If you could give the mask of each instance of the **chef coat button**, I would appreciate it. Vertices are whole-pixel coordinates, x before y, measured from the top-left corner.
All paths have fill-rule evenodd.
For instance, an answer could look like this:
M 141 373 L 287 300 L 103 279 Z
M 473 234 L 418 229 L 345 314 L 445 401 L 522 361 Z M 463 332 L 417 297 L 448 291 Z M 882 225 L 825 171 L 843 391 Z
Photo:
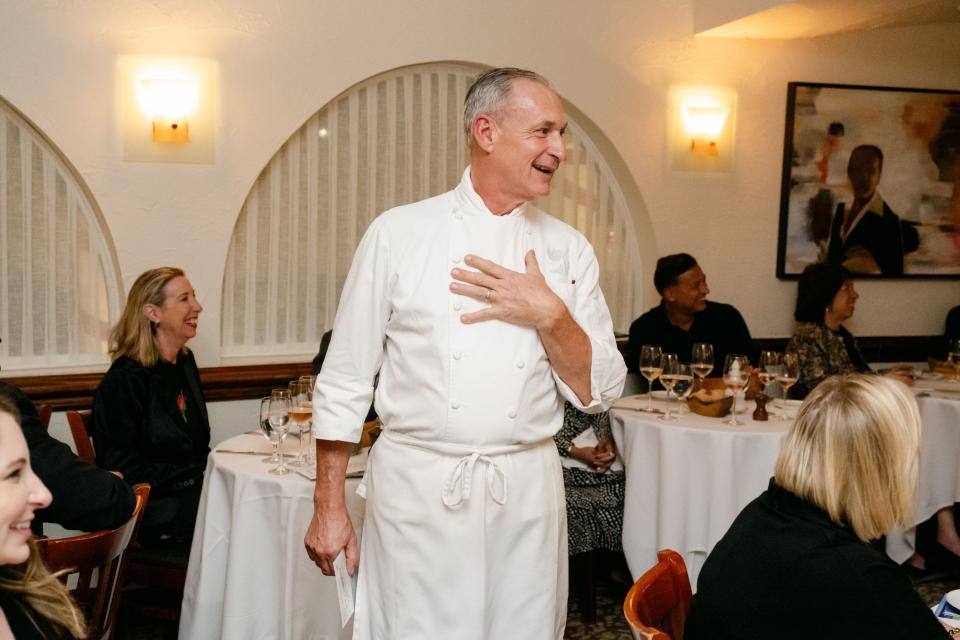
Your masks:
M 511 411 L 508 413 L 508 417 L 511 419 L 515 419 L 517 416 L 517 412 L 515 411 Z
M 462 356 L 461 352 L 457 351 L 452 354 L 454 360 L 460 360 Z
M 453 263 L 460 263 L 461 259 L 461 257 L 459 256 L 452 256 L 451 259 Z
M 453 306 L 454 310 L 459 310 L 462 308 L 462 304 L 460 302 L 456 302 Z
M 520 360 L 518 360 L 515 364 L 517 368 L 524 368 L 525 364 L 524 361 Z
M 526 229 L 526 234 L 528 235 L 532 235 L 532 233 L 533 233 L 531 229 Z
M 463 219 L 463 214 L 458 210 L 460 209 L 455 209 L 454 212 L 454 217 L 459 220 Z
M 460 403 L 456 401 L 452 401 L 454 402 L 451 402 L 451 408 L 455 410 L 460 408 Z

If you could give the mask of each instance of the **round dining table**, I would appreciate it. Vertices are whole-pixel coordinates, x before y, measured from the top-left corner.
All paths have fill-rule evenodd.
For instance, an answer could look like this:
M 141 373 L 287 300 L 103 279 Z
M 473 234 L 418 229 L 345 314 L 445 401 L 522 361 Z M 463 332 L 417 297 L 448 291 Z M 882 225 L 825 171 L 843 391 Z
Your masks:
M 261 435 L 242 434 L 221 442 L 209 456 L 188 567 L 179 632 L 180 639 L 208 640 L 214 638 L 247 639 L 349 639 L 352 635 L 352 620 L 342 629 L 335 578 L 324 576 L 306 554 L 303 539 L 313 513 L 314 481 L 294 472 L 280 477 L 267 472 L 273 465 L 262 462 L 271 447 Z M 362 527 L 365 501 L 356 493 L 361 479 L 347 477 L 345 490 L 348 510 L 359 537 Z
M 756 404 L 740 402 L 742 426 L 727 425 L 724 420 L 687 413 L 670 422 L 659 418 L 666 404 L 662 399 L 653 401 L 658 414 L 641 411 L 647 402 L 646 396 L 628 396 L 616 401 L 610 413 L 613 436 L 625 467 L 625 497 L 622 539 L 624 553 L 634 580 L 656 563 L 656 551 L 669 547 L 683 555 L 694 592 L 704 560 L 744 507 L 766 489 L 773 475 L 781 444 L 792 422 L 771 418 L 767 421 L 756 421 L 750 418 Z M 937 510 L 960 501 L 960 384 L 955 382 L 919 380 L 914 384 L 923 430 L 913 525 L 919 524 L 934 515 Z M 914 551 L 915 528 L 890 531 L 886 537 L 886 553 L 896 562 L 904 562 Z M 799 402 L 788 401 L 788 413 L 794 417 Z

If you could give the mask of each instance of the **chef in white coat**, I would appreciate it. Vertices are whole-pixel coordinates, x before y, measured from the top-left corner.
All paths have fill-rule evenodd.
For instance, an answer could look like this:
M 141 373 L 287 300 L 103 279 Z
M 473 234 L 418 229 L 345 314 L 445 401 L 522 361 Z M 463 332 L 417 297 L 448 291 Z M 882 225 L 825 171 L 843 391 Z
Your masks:
M 564 635 L 567 591 L 566 523 L 561 465 L 551 436 L 561 427 L 565 398 L 587 413 L 605 410 L 622 390 L 626 368 L 616 347 L 610 315 L 598 284 L 598 265 L 592 248 L 579 232 L 528 203 L 549 193 L 551 179 L 565 157 L 566 119 L 561 101 L 542 76 L 510 67 L 480 75 L 466 96 L 465 123 L 472 161 L 455 190 L 385 212 L 372 222 L 358 248 L 342 294 L 329 350 L 315 387 L 313 428 L 318 456 L 314 515 L 304 541 L 310 556 L 328 576 L 335 558 L 343 551 L 351 574 L 359 566 L 354 638 L 555 639 Z M 373 396 L 384 430 L 370 456 L 363 485 L 367 502 L 361 547 L 345 508 L 344 472 Z

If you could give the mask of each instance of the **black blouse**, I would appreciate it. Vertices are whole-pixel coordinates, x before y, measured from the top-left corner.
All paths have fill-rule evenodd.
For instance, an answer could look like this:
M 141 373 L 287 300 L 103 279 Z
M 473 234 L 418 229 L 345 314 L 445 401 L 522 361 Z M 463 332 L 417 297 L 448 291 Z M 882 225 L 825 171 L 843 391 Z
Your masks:
M 93 437 L 99 466 L 120 471 L 129 484 L 148 482 L 151 486 L 151 497 L 165 495 L 193 487 L 201 483 L 209 452 L 210 430 L 204 398 L 200 387 L 198 370 L 191 352 L 179 354 L 176 364 L 161 361 L 149 368 L 127 357 L 118 358 L 108 370 L 96 391 L 93 407 Z

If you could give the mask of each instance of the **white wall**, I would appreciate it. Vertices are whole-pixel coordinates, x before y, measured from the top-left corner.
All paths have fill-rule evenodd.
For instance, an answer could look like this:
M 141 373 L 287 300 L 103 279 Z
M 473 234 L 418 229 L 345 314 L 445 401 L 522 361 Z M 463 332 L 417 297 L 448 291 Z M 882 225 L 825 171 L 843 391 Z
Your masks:
M 448 59 L 534 68 L 549 77 L 559 92 L 593 120 L 615 145 L 644 198 L 659 255 L 685 249 L 698 257 L 708 274 L 714 299 L 732 302 L 743 311 L 755 336 L 788 336 L 795 285 L 774 278 L 786 85 L 791 80 L 960 89 L 960 25 L 903 28 L 794 42 L 694 39 L 690 3 L 653 0 L 556 1 L 370 0 L 336 1 L 92 0 L 81 2 L 0 0 L 0 94 L 34 121 L 73 162 L 99 202 L 117 248 L 125 288 L 143 269 L 169 263 L 186 268 L 206 308 L 194 347 L 201 366 L 218 365 L 221 282 L 226 251 L 236 215 L 255 176 L 285 139 L 326 102 L 358 80 L 399 65 Z M 115 75 L 117 56 L 138 54 L 205 56 L 220 62 L 217 161 L 212 165 L 170 165 L 123 163 L 116 104 Z M 672 173 L 668 168 L 665 150 L 667 90 L 671 84 L 702 82 L 730 86 L 739 92 L 737 156 L 734 172 L 722 175 Z M 863 282 L 857 315 L 851 327 L 860 336 L 940 333 L 946 309 L 960 302 L 960 286 L 954 281 Z

